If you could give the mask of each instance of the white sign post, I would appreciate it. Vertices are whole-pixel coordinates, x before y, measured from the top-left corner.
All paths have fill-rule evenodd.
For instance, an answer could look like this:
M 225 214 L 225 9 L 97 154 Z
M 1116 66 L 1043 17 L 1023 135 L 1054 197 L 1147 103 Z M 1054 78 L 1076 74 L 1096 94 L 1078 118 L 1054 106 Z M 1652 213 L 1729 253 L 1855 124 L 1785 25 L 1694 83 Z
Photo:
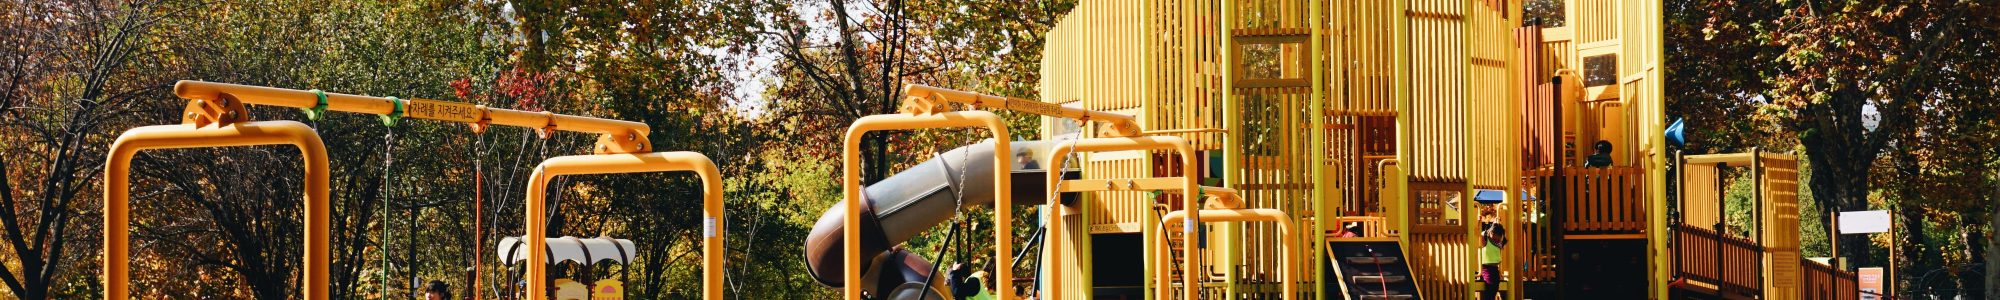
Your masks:
M 1889 258 L 1889 265 L 1885 268 L 1873 268 L 1877 279 L 1880 295 L 1889 295 L 1893 290 L 1894 267 L 1896 262 L 1896 250 L 1893 244 L 1895 240 L 1893 229 L 1893 216 L 1886 210 L 1873 210 L 1871 211 L 1857 211 L 1839 212 L 1835 217 L 1836 228 L 1838 234 L 1855 234 L 1888 233 L 1892 234 Z M 1834 246 L 1835 258 L 1838 258 L 1838 241 L 1830 241 Z M 1888 278 L 1881 278 L 1883 269 L 1887 270 Z M 1862 274 L 1867 274 L 1869 268 L 1861 268 Z
M 1838 218 L 1838 225 L 1839 233 L 1844 234 L 1882 233 L 1889 232 L 1891 224 L 1891 218 L 1888 210 L 1876 210 L 1872 211 L 1860 211 L 1840 212 Z

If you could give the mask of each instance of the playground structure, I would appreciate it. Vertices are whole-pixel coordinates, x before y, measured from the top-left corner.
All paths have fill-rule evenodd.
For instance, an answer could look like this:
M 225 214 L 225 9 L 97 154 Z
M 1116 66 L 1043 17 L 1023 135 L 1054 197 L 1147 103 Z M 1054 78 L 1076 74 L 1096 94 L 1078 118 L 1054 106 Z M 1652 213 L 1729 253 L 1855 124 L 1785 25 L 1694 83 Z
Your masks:
M 545 233 L 544 190 L 550 178 L 565 175 L 685 171 L 695 172 L 703 182 L 702 299 L 721 299 L 723 274 L 722 191 L 720 175 L 712 161 L 702 154 L 689 152 L 652 152 L 646 124 L 634 122 L 486 107 L 482 105 L 423 99 L 402 99 L 184 80 L 175 85 L 174 94 L 188 100 L 182 124 L 147 126 L 128 130 L 112 144 L 106 169 L 104 256 L 105 299 L 129 299 L 129 162 L 138 151 L 156 149 L 249 146 L 283 144 L 300 148 L 305 165 L 303 223 L 302 299 L 324 299 L 328 298 L 329 226 L 328 175 L 326 151 L 314 128 L 295 121 L 250 121 L 246 104 L 300 108 L 314 119 L 328 110 L 380 115 L 388 127 L 403 118 L 465 123 L 478 133 L 493 125 L 535 128 L 545 138 L 561 130 L 600 135 L 592 154 L 550 158 L 538 164 L 531 178 L 524 217 L 527 231 L 523 237 L 512 239 L 524 250 L 525 294 L 535 298 L 554 297 L 546 271 L 554 263 Z M 483 286 L 474 275 L 474 289 Z M 482 293 L 468 293 L 477 300 Z

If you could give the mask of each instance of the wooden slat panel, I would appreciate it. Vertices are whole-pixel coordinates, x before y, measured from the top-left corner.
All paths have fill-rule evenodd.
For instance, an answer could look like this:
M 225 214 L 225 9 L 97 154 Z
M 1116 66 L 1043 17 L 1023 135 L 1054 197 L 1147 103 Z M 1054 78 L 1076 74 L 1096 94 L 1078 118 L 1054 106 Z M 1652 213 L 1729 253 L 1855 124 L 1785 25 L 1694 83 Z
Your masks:
M 1414 52 L 1410 56 L 1410 90 L 1412 136 L 1425 137 L 1422 141 L 1412 144 L 1411 155 L 1404 163 L 1410 165 L 1412 180 L 1431 181 L 1464 181 L 1469 170 L 1465 164 L 1468 139 L 1466 128 L 1468 100 L 1466 90 L 1469 58 L 1465 50 L 1465 4 L 1460 1 L 1432 0 L 1412 0 L 1405 19 L 1410 25 L 1409 49 Z
M 1494 10 L 1494 6 L 1471 4 L 1467 23 L 1470 28 L 1466 32 L 1469 43 L 1466 48 L 1469 55 L 1469 92 L 1467 96 L 1472 108 L 1466 115 L 1470 151 L 1466 165 L 1471 169 L 1469 182 L 1477 188 L 1506 189 L 1516 178 L 1513 172 L 1520 170 L 1513 162 L 1518 161 L 1519 140 L 1513 138 L 1521 124 L 1514 118 L 1519 108 L 1516 96 L 1510 93 L 1510 84 L 1515 84 L 1508 69 L 1514 42 L 1513 33 L 1517 24 L 1504 17 L 1505 12 Z

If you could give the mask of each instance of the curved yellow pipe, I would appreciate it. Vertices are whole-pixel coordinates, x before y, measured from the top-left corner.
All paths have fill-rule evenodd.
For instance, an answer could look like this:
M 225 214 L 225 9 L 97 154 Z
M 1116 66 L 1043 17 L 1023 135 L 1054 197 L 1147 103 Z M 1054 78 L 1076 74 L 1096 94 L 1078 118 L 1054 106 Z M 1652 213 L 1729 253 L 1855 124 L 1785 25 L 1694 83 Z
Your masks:
M 860 142 L 865 133 L 873 131 L 948 128 L 986 128 L 994 138 L 994 219 L 994 256 L 991 262 L 997 262 L 995 273 L 996 299 L 1005 300 L 1015 298 L 1011 288 L 1012 268 L 1005 265 L 1011 258 L 1012 221 L 1011 186 L 1011 152 L 1006 124 L 996 115 L 990 112 L 977 110 L 918 115 L 898 114 L 872 115 L 857 119 L 845 133 L 843 141 L 843 206 L 845 210 L 843 241 L 845 264 L 843 295 L 849 300 L 861 300 L 861 283 L 863 259 L 860 255 L 860 204 L 863 199 L 860 174 Z
M 1301 248 L 1296 244 L 1288 215 L 1281 210 L 1275 209 L 1229 209 L 1225 210 L 1207 209 L 1199 212 L 1201 222 L 1269 222 L 1277 224 L 1282 247 L 1284 271 L 1280 273 L 1282 285 L 1283 299 L 1291 300 L 1296 298 L 1298 294 L 1296 285 L 1297 271 L 1293 268 L 1300 265 L 1298 252 Z M 1188 218 L 1190 210 L 1171 212 L 1165 215 L 1162 222 L 1169 223 Z M 1163 237 L 1156 239 L 1154 250 L 1157 255 L 1165 255 L 1166 244 L 1163 231 Z M 1197 269 L 1191 267 L 1185 270 L 1184 278 L 1194 278 Z M 1168 293 L 1162 293 L 1157 299 L 1172 299 Z M 1199 290 L 1193 285 L 1189 285 L 1188 290 Z M 1169 277 L 1162 276 L 1155 280 L 1165 280 Z M 1155 268 L 1164 268 L 1166 264 L 1162 263 Z M 1190 295 L 1189 299 L 1200 299 Z M 1194 254 L 1185 254 L 1192 258 Z
M 1122 151 L 1129 150 L 1172 150 L 1179 154 L 1184 167 L 1183 182 L 1183 208 L 1194 208 L 1198 200 L 1195 191 L 1208 192 L 1199 185 L 1193 166 L 1195 167 L 1194 148 L 1179 136 L 1137 136 L 1133 137 L 1091 138 L 1064 141 L 1052 147 L 1047 160 L 1051 166 L 1058 168 L 1064 165 L 1069 155 L 1074 152 Z M 1063 217 L 1067 208 L 1062 204 L 1049 205 L 1055 211 L 1047 220 L 1049 228 L 1046 238 L 1054 242 L 1046 243 L 1047 253 L 1061 253 L 1068 229 Z M 1161 264 L 1153 270 L 1160 281 L 1155 282 L 1155 290 L 1162 295 L 1170 294 L 1170 286 L 1163 281 L 1169 278 L 1170 271 L 1165 268 L 1167 256 L 1156 256 L 1155 261 Z M 1050 279 L 1044 286 L 1050 292 L 1043 295 L 1049 299 L 1061 299 L 1062 272 L 1048 272 Z M 1197 299 L 1199 290 L 1194 276 L 1184 276 L 1183 283 L 1188 288 L 1185 295 L 1190 299 Z M 1187 269 L 1192 270 L 1201 263 L 1198 255 L 1189 254 L 1184 262 Z M 1062 179 L 1062 172 L 1049 172 L 1048 187 L 1056 187 Z M 1199 220 L 1199 210 L 1193 210 L 1190 219 Z M 1235 199 L 1231 190 L 1227 199 Z M 1193 221 L 1185 225 L 1193 228 Z M 1231 202 L 1240 206 L 1240 201 Z
M 130 276 L 129 235 L 130 215 L 129 198 L 131 158 L 139 151 L 154 149 L 200 148 L 265 145 L 292 145 L 300 150 L 304 166 L 304 235 L 301 289 L 304 299 L 327 299 L 329 294 L 329 262 L 330 210 L 327 157 L 322 141 L 311 127 L 292 121 L 260 121 L 205 127 L 189 125 L 160 125 L 135 128 L 122 133 L 110 147 L 105 169 L 103 258 L 101 265 L 105 286 L 104 299 L 130 299 L 128 282 Z
M 655 172 L 692 171 L 701 179 L 703 192 L 702 293 L 703 300 L 722 300 L 724 263 L 723 205 L 723 187 L 719 170 L 711 160 L 703 154 L 692 152 L 654 152 L 652 153 L 580 155 L 556 157 L 546 160 L 536 167 L 529 183 L 524 218 L 527 229 L 522 240 L 527 248 L 526 269 L 527 292 L 532 298 L 547 295 L 546 276 L 548 251 L 544 234 L 547 229 L 544 197 L 548 181 L 558 176 L 569 175 L 614 174 Z

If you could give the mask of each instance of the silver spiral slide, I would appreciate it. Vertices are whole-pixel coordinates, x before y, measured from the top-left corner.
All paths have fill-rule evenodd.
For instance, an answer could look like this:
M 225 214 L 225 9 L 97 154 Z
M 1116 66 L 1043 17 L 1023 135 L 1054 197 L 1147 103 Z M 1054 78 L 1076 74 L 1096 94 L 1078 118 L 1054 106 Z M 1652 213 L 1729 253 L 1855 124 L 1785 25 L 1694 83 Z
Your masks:
M 993 143 L 988 141 L 951 150 L 865 188 L 861 227 L 861 257 L 871 261 L 864 264 L 863 289 L 877 299 L 914 299 L 924 294 L 930 294 L 928 299 L 947 299 L 936 290 L 923 288 L 923 284 L 932 274 L 932 263 L 919 256 L 895 247 L 923 232 L 951 219 L 962 200 L 964 209 L 992 205 L 994 196 Z M 843 286 L 843 205 L 836 203 L 818 219 L 805 244 L 805 257 L 809 272 L 820 284 L 837 288 Z M 1012 203 L 1018 206 L 1040 205 L 1047 202 L 1047 165 L 1042 162 L 1052 143 L 1040 141 L 1013 141 Z

